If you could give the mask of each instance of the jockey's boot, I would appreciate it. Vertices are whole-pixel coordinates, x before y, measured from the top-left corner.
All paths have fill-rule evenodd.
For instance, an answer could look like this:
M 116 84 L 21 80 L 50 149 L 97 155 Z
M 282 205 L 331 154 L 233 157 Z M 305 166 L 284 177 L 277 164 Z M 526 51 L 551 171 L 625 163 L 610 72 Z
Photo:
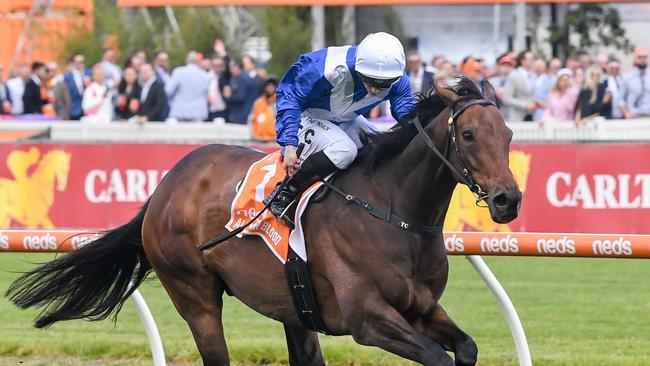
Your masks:
M 270 196 L 265 199 L 263 203 L 268 203 L 270 199 L 274 198 L 269 207 L 270 212 L 278 217 L 282 218 L 292 224 L 290 219 L 285 215 L 288 207 L 309 187 L 318 181 L 326 177 L 338 169 L 330 159 L 326 156 L 324 152 L 320 151 L 309 156 L 301 165 L 300 169 L 292 176 L 288 180 L 282 190 L 276 193 L 277 189 L 272 192 Z

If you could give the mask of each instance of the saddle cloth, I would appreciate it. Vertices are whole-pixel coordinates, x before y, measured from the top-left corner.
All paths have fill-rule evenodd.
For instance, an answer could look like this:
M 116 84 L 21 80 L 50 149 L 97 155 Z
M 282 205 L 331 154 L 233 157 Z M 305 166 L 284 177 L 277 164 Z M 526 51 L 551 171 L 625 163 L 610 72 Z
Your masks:
M 231 218 L 225 226 L 229 231 L 233 231 L 249 222 L 264 206 L 263 199 L 272 193 L 276 184 L 285 178 L 286 173 L 282 165 L 280 152 L 278 151 L 264 157 L 251 165 L 244 179 L 241 183 L 231 206 Z M 268 209 L 256 220 L 237 236 L 241 238 L 245 235 L 256 235 L 261 237 L 275 256 L 284 264 L 287 259 L 289 245 L 298 256 L 307 263 L 305 243 L 300 217 L 304 212 L 311 197 L 323 183 L 318 181 L 303 193 L 296 207 L 294 220 L 295 228 L 292 232 L 282 219 L 278 219 Z

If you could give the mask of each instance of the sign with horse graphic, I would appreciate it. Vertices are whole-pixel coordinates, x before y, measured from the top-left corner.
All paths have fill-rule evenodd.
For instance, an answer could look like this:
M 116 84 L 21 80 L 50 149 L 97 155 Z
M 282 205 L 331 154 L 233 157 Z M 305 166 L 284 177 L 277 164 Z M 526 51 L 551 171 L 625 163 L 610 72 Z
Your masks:
M 518 218 L 507 224 L 494 223 L 486 209 L 476 205 L 474 197 L 466 187 L 456 187 L 445 221 L 445 231 L 478 231 L 581 232 L 600 233 L 607 231 L 634 233 L 650 233 L 650 222 L 640 212 L 650 209 L 650 171 L 642 159 L 629 159 L 629 156 L 650 156 L 650 144 L 621 145 L 615 144 L 513 144 L 509 156 L 509 165 L 513 175 L 524 195 L 528 192 L 543 192 L 525 199 Z M 92 229 L 114 227 L 130 217 L 154 191 L 160 181 L 178 159 L 200 145 L 162 144 L 0 144 L 0 177 L 0 220 L 5 228 L 41 228 L 51 224 L 58 228 Z M 63 154 L 49 153 L 55 150 L 65 152 L 69 158 L 67 166 Z M 259 147 L 269 154 L 277 149 L 273 147 Z M 56 175 L 63 175 L 67 170 L 67 179 L 57 179 Z M 55 178 L 52 182 L 41 180 L 46 176 Z M 92 209 L 93 215 L 86 214 Z
M 25 227 L 34 228 L 55 228 L 54 224 L 49 216 L 50 209 L 54 204 L 55 191 L 66 191 L 70 166 L 71 154 L 59 149 L 51 150 L 44 154 L 37 148 L 33 146 L 26 150 L 15 150 L 7 155 L 6 164 L 11 174 L 10 178 L 0 178 L 0 227 L 5 228 L 11 226 L 12 221 Z

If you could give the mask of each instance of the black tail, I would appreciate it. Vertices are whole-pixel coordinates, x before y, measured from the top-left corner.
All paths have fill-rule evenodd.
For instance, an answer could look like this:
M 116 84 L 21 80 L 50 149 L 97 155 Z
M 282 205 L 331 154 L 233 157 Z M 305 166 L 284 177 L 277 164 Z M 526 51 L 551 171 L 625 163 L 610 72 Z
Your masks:
M 107 318 L 114 310 L 117 315 L 123 303 L 142 282 L 152 268 L 146 257 L 142 244 L 141 230 L 147 206 L 147 202 L 139 214 L 128 223 L 105 233 L 102 237 L 77 250 L 38 267 L 24 274 L 11 284 L 5 295 L 20 308 L 37 307 L 45 307 L 35 321 L 35 328 L 45 328 L 58 321 L 75 319 L 100 320 Z

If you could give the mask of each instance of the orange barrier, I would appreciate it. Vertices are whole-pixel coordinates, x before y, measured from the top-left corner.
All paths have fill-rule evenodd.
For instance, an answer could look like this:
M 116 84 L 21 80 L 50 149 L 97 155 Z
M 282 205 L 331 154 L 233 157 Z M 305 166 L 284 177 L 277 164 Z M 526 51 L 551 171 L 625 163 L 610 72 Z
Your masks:
M 449 255 L 541 256 L 556 257 L 596 257 L 619 258 L 643 258 L 650 259 L 650 235 L 591 234 L 547 233 L 492 233 L 470 232 L 447 232 L 445 236 L 445 246 Z M 97 232 L 87 232 L 75 230 L 0 230 L 0 251 L 13 252 L 66 252 L 79 247 L 100 236 Z
M 467 255 L 535 256 L 562 257 L 598 257 L 621 258 L 650 258 L 650 235 L 596 234 L 546 233 L 492 233 L 470 232 L 447 232 L 445 236 L 445 244 L 448 254 Z
M 76 230 L 0 230 L 0 252 L 4 251 L 9 252 L 67 252 L 78 248 L 101 235 L 94 232 L 87 232 Z

